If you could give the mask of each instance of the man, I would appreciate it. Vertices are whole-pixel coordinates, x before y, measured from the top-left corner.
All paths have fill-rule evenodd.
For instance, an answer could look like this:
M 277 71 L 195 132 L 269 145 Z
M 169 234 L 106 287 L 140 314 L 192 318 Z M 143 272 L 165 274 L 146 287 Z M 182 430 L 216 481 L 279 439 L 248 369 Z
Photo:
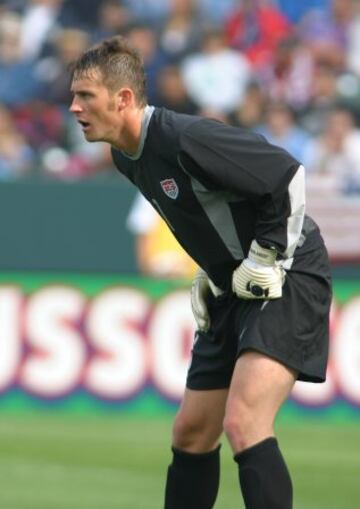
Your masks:
M 74 97 L 70 110 L 77 118 L 88 141 L 104 141 L 112 144 L 112 154 L 116 167 L 133 182 L 164 218 L 180 243 L 201 268 L 192 286 L 192 307 L 198 324 L 184 397 L 175 421 L 173 433 L 173 458 L 168 470 L 165 497 L 165 509 L 208 509 L 214 506 L 219 483 L 219 438 L 224 429 L 238 465 L 241 489 L 247 509 L 288 509 L 292 507 L 292 486 L 289 474 L 274 434 L 274 419 L 297 379 L 321 383 L 325 378 L 328 344 L 328 316 L 331 293 L 329 266 L 326 251 L 317 226 L 304 212 L 304 168 L 284 150 L 268 144 L 263 137 L 205 118 L 184 115 L 146 105 L 143 64 L 137 53 L 122 37 L 116 37 L 88 50 L 74 65 L 72 87 Z

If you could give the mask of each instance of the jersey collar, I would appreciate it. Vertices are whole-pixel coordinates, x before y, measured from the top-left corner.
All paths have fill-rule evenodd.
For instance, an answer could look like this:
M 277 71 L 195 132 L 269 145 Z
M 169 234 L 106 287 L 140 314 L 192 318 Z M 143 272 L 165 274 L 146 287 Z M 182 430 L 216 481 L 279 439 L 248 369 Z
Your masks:
M 135 154 L 130 154 L 124 151 L 120 151 L 124 156 L 131 160 L 137 160 L 141 157 L 143 150 L 144 145 L 148 130 L 149 123 L 152 115 L 156 107 L 147 105 L 144 110 L 144 113 L 142 121 L 140 137 L 140 142 L 137 150 Z

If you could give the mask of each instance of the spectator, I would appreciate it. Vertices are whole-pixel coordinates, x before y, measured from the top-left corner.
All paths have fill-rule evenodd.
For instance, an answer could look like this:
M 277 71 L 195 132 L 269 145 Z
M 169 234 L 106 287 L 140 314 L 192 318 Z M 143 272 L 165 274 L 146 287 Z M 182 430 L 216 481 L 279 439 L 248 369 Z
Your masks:
M 270 102 L 267 107 L 265 118 L 265 123 L 256 130 L 261 134 L 264 135 L 269 142 L 285 149 L 300 162 L 303 162 L 306 152 L 308 144 L 311 138 L 305 130 L 297 126 L 293 112 L 289 106 L 283 102 Z
M 189 95 L 200 109 L 223 113 L 231 113 L 243 101 L 246 88 L 251 78 L 251 70 L 247 59 L 239 53 L 227 47 L 224 32 L 217 30 L 206 31 L 203 39 L 201 52 L 191 55 L 184 59 L 182 66 L 182 73 L 185 85 Z
M 22 55 L 29 59 L 37 59 L 42 53 L 44 48 L 48 41 L 56 32 L 59 27 L 58 18 L 61 12 L 61 8 L 64 0 L 29 0 L 22 14 L 21 41 L 21 51 Z
M 98 26 L 99 10 L 103 0 L 60 0 L 60 2 L 54 2 L 46 0 L 5 0 L 9 8 L 18 12 L 26 19 L 32 18 L 36 21 L 41 21 L 41 28 L 44 28 L 43 23 L 46 19 L 51 21 L 50 26 L 53 26 L 50 32 L 45 33 L 44 45 L 46 46 L 48 40 L 58 28 L 79 28 L 91 32 Z
M 197 113 L 197 106 L 190 98 L 187 93 L 180 70 L 177 66 L 166 66 L 160 72 L 158 78 L 159 105 L 181 113 L 192 114 Z
M 206 21 L 206 23 L 212 26 L 220 28 L 223 27 L 226 21 L 230 15 L 234 10 L 238 0 L 196 0 L 198 5 L 199 10 L 202 16 Z
M 157 29 L 166 19 L 169 13 L 170 9 L 170 0 L 124 0 L 124 4 L 129 10 L 132 16 L 136 22 L 141 23 L 147 24 Z
M 97 29 L 99 22 L 100 13 L 101 7 L 105 0 L 76 0 L 72 1 L 68 0 L 63 0 L 62 6 L 57 21 L 61 28 L 76 28 L 87 31 L 92 34 Z M 118 4 L 122 0 L 117 0 Z
M 350 71 L 346 71 L 343 73 L 341 73 L 337 80 L 336 87 L 337 85 L 337 95 L 338 97 L 337 102 L 344 106 L 352 111 L 355 121 L 358 126 L 360 125 L 360 76 Z
M 331 0 L 329 10 L 317 9 L 313 9 L 307 12 L 299 23 L 298 28 L 298 33 L 300 37 L 307 45 L 310 49 L 316 62 L 331 64 L 338 71 L 344 70 L 346 66 L 346 56 L 349 30 L 356 15 L 354 0 Z
M 19 129 L 26 138 L 31 146 L 37 153 L 41 153 L 49 147 L 54 145 L 61 144 L 64 135 L 65 123 L 65 118 L 63 113 L 57 105 L 51 105 L 39 100 L 32 100 L 18 106 L 14 112 L 14 118 Z
M 89 38 L 86 32 L 76 29 L 64 29 L 57 32 L 54 41 L 54 54 L 41 60 L 35 67 L 36 75 L 42 86 L 41 94 L 39 96 L 42 100 L 51 104 L 56 104 L 67 110 L 72 98 L 70 90 L 70 78 L 69 66 L 79 55 L 83 53 L 89 44 Z
M 333 108 L 338 99 L 338 74 L 331 65 L 325 64 L 320 64 L 315 67 L 312 83 L 310 99 L 301 112 L 299 116 L 299 122 L 307 131 L 313 135 L 319 135 L 323 129 L 329 113 Z
M 323 133 L 310 145 L 305 162 L 307 168 L 312 175 L 317 175 L 323 179 L 325 185 L 341 192 L 345 191 L 350 192 L 354 190 L 360 190 L 360 130 L 355 126 L 353 117 L 351 112 L 342 108 L 336 108 L 329 113 Z
M 240 127 L 253 129 L 260 125 L 263 119 L 265 109 L 265 105 L 268 99 L 268 98 L 264 90 L 257 81 L 251 81 L 246 89 L 244 99 L 237 107 L 233 113 L 229 117 L 230 124 Z
M 104 0 L 100 5 L 99 10 L 97 27 L 91 31 L 91 38 L 92 42 L 97 42 L 117 34 L 122 33 L 126 30 L 131 20 L 131 15 L 128 8 L 118 0 Z
M 359 35 L 360 15 L 356 0 L 306 0 L 300 3 L 281 0 L 171 0 L 79 0 L 75 3 L 63 0 L 9 0 L 0 3 L 0 103 L 12 108 L 14 121 L 31 149 L 42 160 L 57 148 L 63 151 L 58 167 L 65 169 L 56 175 L 75 179 L 107 168 L 108 158 L 102 150 L 92 152 L 93 146 L 83 145 L 77 133 L 78 129 L 65 113 L 70 100 L 67 66 L 90 42 L 98 41 L 117 33 L 124 33 L 138 48 L 145 62 L 149 102 L 180 112 L 197 113 L 247 128 L 264 130 L 274 143 L 289 145 L 293 154 L 301 153 L 304 145 L 299 143 L 297 149 L 290 141 L 294 132 L 272 137 L 272 120 L 285 120 L 286 104 L 295 114 L 299 128 L 317 136 L 321 134 L 329 112 L 336 103 L 352 110 L 355 123 L 360 125 L 360 39 Z M 264 114 L 268 100 L 270 105 L 265 119 Z M 225 38 L 220 27 L 226 25 Z
M 357 1 L 354 5 L 353 18 L 349 25 L 347 32 L 347 39 L 346 62 L 347 66 L 349 70 L 353 72 L 360 77 L 360 6 Z
M 303 43 L 297 38 L 293 37 L 289 37 L 280 41 L 274 51 L 273 58 L 257 70 L 257 76 L 265 91 L 272 100 L 278 100 L 286 102 L 296 111 L 300 110 L 306 107 L 311 97 L 314 68 L 314 61 L 311 53 Z
M 177 63 L 187 55 L 199 49 L 202 36 L 202 24 L 197 5 L 196 0 L 170 0 L 170 12 L 162 28 L 159 41 L 160 46 L 171 62 Z
M 34 160 L 34 153 L 20 132 L 18 131 L 10 113 L 3 105 L 0 105 L 0 180 L 17 178 L 28 174 L 32 167 Z
M 254 67 L 258 68 L 272 60 L 274 51 L 280 41 L 289 35 L 292 31 L 292 27 L 290 23 L 280 11 L 267 0 L 240 0 L 238 6 L 230 16 L 226 24 L 226 32 L 229 44 L 233 48 L 244 52 Z
M 21 18 L 15 12 L 5 12 L 0 19 L 0 102 L 10 107 L 15 107 L 19 105 L 24 104 L 36 97 L 39 90 L 39 83 L 35 77 L 33 63 L 24 58 L 21 52 Z
M 282 13 L 286 15 L 286 17 L 294 23 L 298 23 L 301 18 L 310 10 L 312 10 L 315 8 L 324 10 L 328 9 L 329 4 L 329 0 L 303 0 L 299 1 L 289 0 L 277 0 L 277 3 Z
M 150 27 L 143 24 L 134 24 L 129 26 L 126 35 L 131 44 L 138 49 L 143 59 L 147 82 L 147 96 L 150 104 L 158 105 L 158 97 L 157 82 L 159 73 L 168 63 L 168 59 L 162 50 L 158 46 L 158 42 L 156 32 Z

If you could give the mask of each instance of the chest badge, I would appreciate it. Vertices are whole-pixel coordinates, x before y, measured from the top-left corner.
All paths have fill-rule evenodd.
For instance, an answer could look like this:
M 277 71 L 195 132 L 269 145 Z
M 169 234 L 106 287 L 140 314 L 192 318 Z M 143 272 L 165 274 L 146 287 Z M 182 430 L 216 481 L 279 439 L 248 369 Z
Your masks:
M 160 181 L 161 186 L 165 194 L 170 198 L 174 200 L 178 197 L 179 191 L 176 181 L 172 178 L 168 179 L 167 179 Z

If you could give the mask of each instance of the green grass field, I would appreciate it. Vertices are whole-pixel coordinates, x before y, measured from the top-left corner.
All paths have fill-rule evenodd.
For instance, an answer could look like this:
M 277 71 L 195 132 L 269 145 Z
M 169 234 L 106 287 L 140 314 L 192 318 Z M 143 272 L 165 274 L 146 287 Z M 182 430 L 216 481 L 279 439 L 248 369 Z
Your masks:
M 164 475 L 170 457 L 169 446 L 171 423 L 170 417 L 141 419 L 117 416 L 93 418 L 55 415 L 49 416 L 26 415 L 22 416 L 0 414 L 0 509 L 162 509 Z M 360 506 L 360 424 L 326 424 L 305 422 L 301 425 L 283 423 L 278 428 L 278 436 L 292 473 L 295 486 L 295 509 L 355 509 Z M 222 473 L 221 486 L 216 509 L 230 509 L 243 507 L 239 494 L 236 469 L 228 447 L 224 441 L 222 460 Z

